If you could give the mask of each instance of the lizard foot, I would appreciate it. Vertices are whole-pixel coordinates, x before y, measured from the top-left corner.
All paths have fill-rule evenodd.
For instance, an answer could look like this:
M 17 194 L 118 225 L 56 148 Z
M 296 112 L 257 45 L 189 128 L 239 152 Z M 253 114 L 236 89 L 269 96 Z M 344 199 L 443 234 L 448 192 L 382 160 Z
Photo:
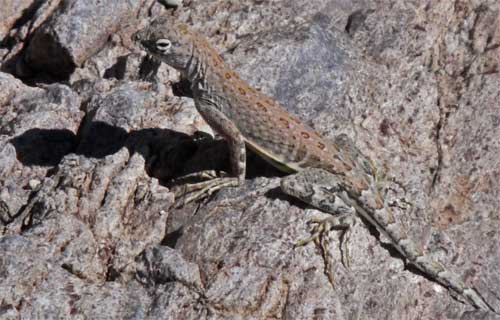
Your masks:
M 334 259 L 328 248 L 332 240 L 329 232 L 333 229 L 342 231 L 340 238 L 341 261 L 344 267 L 348 269 L 350 268 L 350 262 L 348 244 L 350 237 L 351 228 L 355 225 L 355 219 L 350 215 L 344 215 L 340 216 L 332 216 L 325 219 L 319 218 L 315 218 L 311 219 L 310 223 L 315 223 L 311 236 L 305 239 L 303 239 L 297 242 L 296 246 L 302 246 L 314 241 L 321 249 L 325 263 L 325 272 L 330 282 L 334 287 L 333 264 Z
M 173 190 L 176 199 L 183 198 L 175 202 L 175 208 L 179 208 L 191 202 L 197 201 L 201 199 L 205 198 L 211 195 L 215 192 L 223 188 L 228 187 L 233 187 L 239 185 L 238 178 L 230 177 L 215 177 L 209 172 L 202 172 L 196 176 L 204 178 L 209 178 L 210 180 L 192 184 L 186 184 L 180 187 Z
M 193 181 L 208 180 L 212 180 L 216 178 L 223 177 L 227 176 L 227 173 L 221 171 L 219 175 L 215 170 L 203 170 L 205 171 L 196 172 L 181 176 L 176 178 L 172 180 L 172 183 L 174 183 L 177 185 L 184 184 L 188 184 Z

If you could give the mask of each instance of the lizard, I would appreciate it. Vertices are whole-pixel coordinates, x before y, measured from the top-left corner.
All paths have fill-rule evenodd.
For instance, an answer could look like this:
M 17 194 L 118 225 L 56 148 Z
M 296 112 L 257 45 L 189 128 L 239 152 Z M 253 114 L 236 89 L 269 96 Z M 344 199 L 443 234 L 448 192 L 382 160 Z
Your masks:
M 311 237 L 299 243 L 303 244 L 314 241 L 322 246 L 326 267 L 326 274 L 333 285 L 333 276 L 329 270 L 333 259 L 327 252 L 328 234 L 332 229 L 342 229 L 341 245 L 347 249 L 342 252 L 342 263 L 348 262 L 347 242 L 351 228 L 355 224 L 354 215 L 358 214 L 386 236 L 408 264 L 412 265 L 431 278 L 478 309 L 496 312 L 481 296 L 476 289 L 466 286 L 457 274 L 450 271 L 440 263 L 429 258 L 409 239 L 402 227 L 397 224 L 390 208 L 385 204 L 377 185 L 375 167 L 370 159 L 362 153 L 346 135 L 340 135 L 331 140 L 325 138 L 288 111 L 275 100 L 252 87 L 227 65 L 205 37 L 190 29 L 185 23 L 173 21 L 173 17 L 162 15 L 153 20 L 151 24 L 133 35 L 134 41 L 142 46 L 148 54 L 179 71 L 190 84 L 196 108 L 206 122 L 228 142 L 230 154 L 231 176 L 215 177 L 197 184 L 190 191 L 197 190 L 189 202 L 226 187 L 235 187 L 244 183 L 246 168 L 246 146 L 279 169 L 291 175 L 282 178 L 280 185 L 283 192 L 331 215 L 328 219 L 318 220 Z

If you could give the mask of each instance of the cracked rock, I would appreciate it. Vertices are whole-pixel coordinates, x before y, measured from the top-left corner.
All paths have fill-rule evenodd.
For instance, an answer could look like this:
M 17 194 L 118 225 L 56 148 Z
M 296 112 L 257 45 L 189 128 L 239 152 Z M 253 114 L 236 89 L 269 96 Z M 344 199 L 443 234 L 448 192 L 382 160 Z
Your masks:
M 360 221 L 352 231 L 349 247 L 351 259 L 349 271 L 340 264 L 339 240 L 335 231 L 331 234 L 335 288 L 327 280 L 322 252 L 313 243 L 297 248 L 297 241 L 310 236 L 310 219 L 328 216 L 281 193 L 279 173 L 250 151 L 247 155 L 247 178 L 242 186 L 222 190 L 202 201 L 177 208 L 172 188 L 183 189 L 181 176 L 202 170 L 229 172 L 227 143 L 212 131 L 196 110 L 189 84 L 177 71 L 143 54 L 130 37 L 161 13 L 185 23 L 208 38 L 229 65 L 253 86 L 277 100 L 330 140 L 342 133 L 352 139 L 358 148 L 375 162 L 383 198 L 409 236 L 432 257 L 460 275 L 466 284 L 474 286 L 490 305 L 500 311 L 500 250 L 500 178 L 500 127 L 498 89 L 500 85 L 500 9 L 498 1 L 357 1 L 323 0 L 265 1 L 258 0 L 184 1 L 173 9 L 172 4 L 182 1 L 133 0 L 127 1 L 2 1 L 0 41 L 0 319 L 370 319 L 498 319 L 454 299 L 446 289 L 412 269 L 373 230 Z

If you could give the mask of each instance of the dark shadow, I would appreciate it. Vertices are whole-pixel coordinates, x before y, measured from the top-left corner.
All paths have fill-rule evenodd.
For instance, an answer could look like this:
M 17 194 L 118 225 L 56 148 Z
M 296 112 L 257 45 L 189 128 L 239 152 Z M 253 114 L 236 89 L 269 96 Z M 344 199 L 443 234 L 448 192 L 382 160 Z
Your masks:
M 77 138 L 75 134 L 69 130 L 65 129 L 40 129 L 37 128 L 28 130 L 22 134 L 10 140 L 10 143 L 15 147 L 17 155 L 17 159 L 25 165 L 54 166 L 58 164 L 64 156 L 74 151 L 77 145 Z
M 366 10 L 357 10 L 351 13 L 348 18 L 347 22 L 345 26 L 344 31 L 352 37 L 356 32 L 359 29 L 364 26 L 365 22 L 365 21 L 370 14 L 374 12 L 374 10 L 370 9 Z
M 128 149 L 130 154 L 137 153 L 141 154 L 145 160 L 145 170 L 149 176 L 157 178 L 162 185 L 169 187 L 187 183 L 185 179 L 176 179 L 185 175 L 207 170 L 230 173 L 229 151 L 227 142 L 223 140 L 214 140 L 211 136 L 201 133 L 190 136 L 182 133 L 167 129 L 150 128 L 128 132 L 120 127 L 110 125 L 104 122 L 86 120 L 92 118 L 94 114 L 90 111 L 82 121 L 81 127 L 76 135 L 69 130 L 49 129 L 32 129 L 10 140 L 16 151 L 18 160 L 27 166 L 35 165 L 53 167 L 48 171 L 47 176 L 55 174 L 58 170 L 57 166 L 66 154 L 73 153 L 90 158 L 102 159 L 107 156 L 114 154 L 124 147 Z M 247 178 L 251 179 L 258 176 L 274 176 L 282 174 L 251 151 L 247 153 Z M 167 234 L 161 244 L 175 247 L 177 240 L 182 234 L 182 230 L 176 230 Z M 13 220 L 23 212 L 24 208 L 15 214 L 7 212 L 0 215 L 5 225 Z M 36 196 L 37 192 L 32 192 L 30 197 Z M 26 221 L 27 226 L 32 225 L 31 221 Z M 177 219 L 173 214 L 170 219 Z
M 81 122 L 83 123 L 77 135 L 80 137 L 79 145 L 75 151 L 75 153 L 84 155 L 88 157 L 97 158 L 103 158 L 108 155 L 114 154 L 124 146 L 129 135 L 123 128 L 112 126 L 106 123 L 97 121 L 91 121 L 87 123 L 85 119 Z
M 302 209 L 311 208 L 315 208 L 310 205 L 306 203 L 295 197 L 293 197 L 285 193 L 278 187 L 266 191 L 265 196 L 272 200 L 280 200 L 285 201 L 291 204 L 292 205 Z M 278 176 L 284 176 L 287 174 L 279 172 Z
M 190 167 L 195 168 L 192 159 L 199 150 L 201 146 L 191 137 L 182 133 L 167 129 L 152 128 L 128 132 L 122 128 L 110 125 L 106 123 L 97 121 L 92 121 L 87 124 L 83 124 L 81 129 L 78 134 L 81 139 L 74 153 L 93 158 L 103 158 L 118 152 L 121 148 L 125 147 L 129 149 L 130 154 L 137 152 L 144 156 L 146 163 L 146 170 L 149 175 L 161 180 L 172 179 L 184 174 L 191 173 Z M 197 164 L 203 168 L 203 165 Z
M 114 78 L 118 80 L 122 80 L 125 76 L 128 57 L 128 55 L 124 55 L 126 56 L 121 56 L 117 58 L 117 62 L 109 68 L 105 70 L 103 77 L 106 79 Z
M 167 246 L 171 248 L 175 248 L 177 242 L 183 234 L 183 229 L 184 228 L 180 227 L 179 228 L 171 232 L 166 234 L 160 244 L 164 246 Z
M 182 96 L 186 97 L 193 98 L 193 95 L 189 81 L 185 79 L 181 79 L 180 81 L 172 84 L 172 90 L 174 95 L 178 96 Z
M 157 72 L 161 64 L 162 63 L 158 60 L 149 55 L 147 55 L 141 62 L 139 66 L 139 78 L 143 80 L 144 81 L 149 81 L 154 82 Z
M 121 128 L 97 121 L 88 122 L 84 119 L 77 135 L 66 129 L 31 129 L 10 140 L 16 151 L 18 160 L 25 165 L 57 166 L 63 157 L 70 153 L 80 154 L 90 158 L 103 158 L 118 152 L 122 147 L 127 147 L 131 154 L 137 152 L 143 155 L 146 161 L 146 170 L 149 175 L 159 179 L 165 185 L 171 185 L 171 180 L 189 174 L 206 170 L 222 171 L 230 173 L 229 150 L 225 140 L 213 140 L 210 136 L 201 133 L 193 136 L 167 129 L 152 128 L 128 132 Z M 274 177 L 282 175 L 282 173 L 264 161 L 257 155 L 249 151 L 247 155 L 247 178 L 251 179 L 260 176 Z
M 2 200 L 0 200 L 0 224 L 4 224 L 5 225 L 9 222 L 13 220 L 14 218 L 11 213 L 7 204 Z
M 64 46 L 54 38 L 54 36 L 48 33 L 44 33 L 39 30 L 32 35 L 32 36 L 26 44 L 20 57 L 24 67 L 32 72 L 32 75 L 27 74 L 24 80 L 29 81 L 37 81 L 62 82 L 67 81 L 76 68 L 76 66 L 73 60 L 73 55 L 69 52 L 68 48 Z
M 113 282 L 120 278 L 121 272 L 120 272 L 117 270 L 111 265 L 109 265 L 108 268 L 106 275 L 106 282 Z

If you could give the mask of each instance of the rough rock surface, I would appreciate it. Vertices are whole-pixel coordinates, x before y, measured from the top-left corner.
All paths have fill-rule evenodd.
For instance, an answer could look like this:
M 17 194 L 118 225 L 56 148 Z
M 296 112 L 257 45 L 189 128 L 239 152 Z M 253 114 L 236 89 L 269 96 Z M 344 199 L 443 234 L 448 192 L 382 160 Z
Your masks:
M 9 32 L 19 19 L 22 19 L 24 12 L 28 10 L 30 6 L 32 6 L 35 1 L 33 0 L 26 0 L 14 1 L 2 0 L 0 3 L 2 9 L 0 12 L 0 39 L 4 39 L 8 34 Z
M 280 174 L 250 153 L 247 180 L 242 187 L 224 190 L 201 203 L 175 209 L 173 188 L 177 177 L 202 169 L 227 170 L 227 149 L 198 115 L 184 82 L 175 71 L 142 55 L 129 36 L 162 12 L 185 22 L 206 35 L 243 78 L 279 101 L 327 137 L 346 132 L 379 167 L 386 200 L 417 244 L 479 290 L 486 300 L 500 312 L 500 158 L 500 4 L 494 0 L 412 1 L 262 0 L 182 1 L 182 7 L 171 1 L 16 1 L 2 0 L 0 32 L 0 319 L 92 318 L 103 319 L 496 319 L 495 314 L 480 312 L 453 299 L 448 291 L 405 265 L 377 232 L 358 223 L 350 242 L 351 270 L 335 264 L 336 288 L 330 287 L 319 250 L 312 244 L 297 248 L 293 244 L 309 235 L 308 220 L 324 214 L 283 195 L 277 187 Z M 337 246 L 330 249 L 341 261 Z
M 145 1 L 135 0 L 124 1 L 102 0 L 81 1 L 77 0 L 62 1 L 58 8 L 41 27 L 36 30 L 25 52 L 24 59 L 29 66 L 37 70 L 44 70 L 59 76 L 64 76 L 72 72 L 76 66 L 80 66 L 92 55 L 99 51 L 111 35 L 117 31 L 124 23 L 128 19 L 137 14 L 141 7 L 145 5 Z

